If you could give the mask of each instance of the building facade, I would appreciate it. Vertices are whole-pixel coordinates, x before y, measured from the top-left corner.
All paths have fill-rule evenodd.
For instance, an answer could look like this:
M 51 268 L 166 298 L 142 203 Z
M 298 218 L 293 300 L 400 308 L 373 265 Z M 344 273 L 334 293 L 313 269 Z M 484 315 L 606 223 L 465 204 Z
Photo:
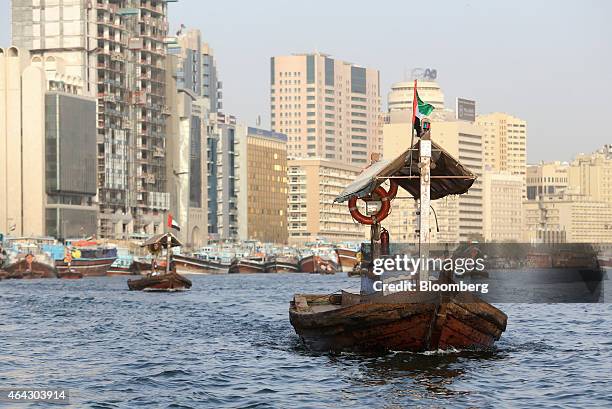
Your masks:
M 247 130 L 245 126 L 237 124 L 234 116 L 218 113 L 210 113 L 207 134 L 207 167 L 208 189 L 208 234 L 210 240 L 246 240 L 247 233 Z
M 598 243 L 607 244 L 612 243 L 612 205 L 606 202 L 594 200 L 584 195 L 566 195 L 559 197 L 543 197 L 539 200 L 526 202 L 525 206 L 526 222 L 525 228 L 528 242 L 543 243 Z
M 287 197 L 288 190 L 287 181 L 287 135 L 250 127 L 247 132 L 247 178 L 248 226 L 247 237 L 251 240 L 274 243 L 288 243 L 287 211 L 288 202 Z
M 526 182 L 527 200 L 535 200 L 542 196 L 558 196 L 564 194 L 569 189 L 569 163 L 556 161 L 547 163 L 542 162 L 536 165 L 528 165 L 526 171 Z
M 504 172 L 508 172 L 513 175 L 521 175 L 524 179 L 526 175 L 527 122 L 508 114 L 496 112 L 489 114 L 477 116 L 476 123 L 483 129 L 483 141 L 484 155 L 483 160 L 485 165 L 490 167 L 493 171 Z
M 372 153 L 380 153 L 382 149 L 380 83 L 378 70 L 362 67 L 318 53 L 271 57 L 271 126 L 274 131 L 286 134 L 288 138 L 288 154 L 290 158 L 302 158 L 315 157 L 355 166 L 363 167 L 367 164 Z
M 101 237 L 124 239 L 137 235 L 147 235 L 161 232 L 165 224 L 165 213 L 169 206 L 164 149 L 165 145 L 167 107 L 165 101 L 165 64 L 166 48 L 164 41 L 168 31 L 167 12 L 167 0 L 14 0 L 12 4 L 12 30 L 14 43 L 38 56 L 60 58 L 65 62 L 66 74 L 83 78 L 85 92 L 97 97 L 97 162 L 98 198 L 100 205 L 99 233 Z
M 346 203 L 340 204 L 334 203 L 334 199 L 360 174 L 361 168 L 317 158 L 306 158 L 304 159 L 289 159 L 288 164 L 288 195 L 289 205 L 288 216 L 289 244 L 301 244 L 322 239 L 333 242 L 362 241 L 365 237 L 366 228 L 353 220 L 347 207 Z
M 500 172 L 494 171 L 486 167 L 483 176 L 483 235 L 486 241 L 503 242 L 522 242 L 524 235 L 524 228 L 522 200 L 523 188 L 523 178 L 519 175 L 513 175 L 508 172 Z
M 70 237 L 80 237 L 96 234 L 98 209 L 95 202 L 96 190 L 95 160 L 96 156 L 96 101 L 83 95 L 83 83 L 79 78 L 64 74 L 64 63 L 60 58 L 33 56 L 28 52 L 15 47 L 0 49 L 0 164 L 0 231 L 12 235 Z

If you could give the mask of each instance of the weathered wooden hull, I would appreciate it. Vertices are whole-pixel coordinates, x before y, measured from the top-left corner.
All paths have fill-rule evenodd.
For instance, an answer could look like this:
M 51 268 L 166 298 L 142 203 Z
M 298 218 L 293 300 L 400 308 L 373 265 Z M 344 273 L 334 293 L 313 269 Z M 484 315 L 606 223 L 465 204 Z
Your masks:
M 338 265 L 334 262 L 330 260 L 314 255 L 310 255 L 300 260 L 299 263 L 300 271 L 305 273 L 318 274 L 335 274 L 338 270 Z
M 189 256 L 181 255 L 173 255 L 173 263 L 177 271 L 182 274 L 226 274 L 230 266 L 220 263 Z
M 55 267 L 48 264 L 35 261 L 32 262 L 30 267 L 25 259 L 21 259 L 13 263 L 2 267 L 6 273 L 5 279 L 30 279 L 53 278 L 57 278 L 57 271 Z
M 163 274 L 155 276 L 149 276 L 138 279 L 128 280 L 128 288 L 133 291 L 172 291 L 190 289 L 192 286 L 192 282 L 188 279 L 176 273 L 173 272 L 168 274 Z
M 250 260 L 246 260 L 242 259 L 244 260 L 239 260 L 232 263 L 229 269 L 229 274 L 250 274 L 265 273 L 266 271 L 265 265 L 263 262 Z
M 81 279 L 84 277 L 82 273 L 76 270 L 72 269 L 70 270 L 58 271 L 57 277 L 60 279 Z
M 340 269 L 344 272 L 348 273 L 352 271 L 358 262 L 357 257 L 357 252 L 349 249 L 341 248 L 337 248 L 336 250 L 338 258 L 339 264 Z
M 490 348 L 505 329 L 507 318 L 502 312 L 472 296 L 461 295 L 442 303 L 435 294 L 421 293 L 396 293 L 391 296 L 375 298 L 365 301 L 338 301 L 337 296 L 296 295 L 290 307 L 290 320 L 295 330 L 307 347 L 319 351 L 360 351 L 365 352 L 391 350 L 398 351 L 418 351 L 457 348 Z
M 102 258 L 100 259 L 75 259 L 71 262 L 71 266 L 69 267 L 67 263 L 62 260 L 56 260 L 55 264 L 58 271 L 62 272 L 66 271 L 70 268 L 76 270 L 82 273 L 84 277 L 97 277 L 106 276 L 109 269 L 116 259 L 117 258 Z
M 266 263 L 265 266 L 266 273 L 296 273 L 300 272 L 299 264 L 298 264 L 297 260 L 285 259 L 280 259 L 278 258 L 273 260 Z

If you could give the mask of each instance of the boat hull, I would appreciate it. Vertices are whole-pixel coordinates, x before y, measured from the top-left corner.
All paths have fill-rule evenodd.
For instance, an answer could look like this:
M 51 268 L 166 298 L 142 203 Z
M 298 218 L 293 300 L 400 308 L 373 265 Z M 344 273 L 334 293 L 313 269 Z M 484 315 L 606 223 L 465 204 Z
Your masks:
M 61 271 L 58 272 L 57 277 L 60 279 L 81 279 L 84 277 L 82 273 L 76 270 L 72 269 L 71 270 L 67 270 Z
M 265 265 L 263 262 L 247 260 L 240 260 L 233 262 L 229 269 L 229 274 L 252 274 L 265 273 L 266 271 Z
M 5 279 L 30 279 L 53 278 L 57 278 L 57 271 L 55 267 L 45 263 L 34 261 L 29 265 L 25 259 L 21 259 L 11 264 L 9 264 L 3 267 L 4 271 L 6 272 Z
M 316 255 L 311 255 L 304 258 L 299 261 L 299 267 L 301 272 L 315 274 L 335 274 L 338 269 L 338 265 L 334 262 Z
M 505 329 L 507 318 L 502 312 L 472 296 L 461 295 L 442 303 L 436 294 L 426 293 L 397 293 L 390 296 L 361 300 L 359 295 L 351 295 L 355 300 L 338 300 L 338 295 L 296 295 L 290 307 L 290 320 L 296 332 L 308 348 L 318 351 L 346 351 L 367 352 L 392 350 L 397 351 L 419 351 L 458 348 L 490 348 Z
M 285 261 L 272 261 L 267 263 L 266 262 L 265 271 L 267 273 L 296 273 L 300 272 L 299 264 L 295 262 Z
M 178 273 L 185 274 L 202 274 L 206 275 L 213 274 L 226 274 L 230 266 L 220 263 L 189 256 L 179 255 L 173 255 L 173 263 Z
M 192 286 L 192 282 L 188 279 L 176 273 L 172 272 L 168 274 L 162 274 L 154 276 L 147 276 L 139 279 L 129 280 L 127 281 L 128 287 L 131 291 L 174 291 L 190 289 Z
M 84 277 L 97 277 L 106 276 L 108 271 L 113 263 L 115 262 L 116 258 L 105 258 L 101 259 L 73 259 L 69 268 L 67 263 L 62 260 L 56 260 L 55 264 L 58 272 L 65 272 L 70 268 L 76 270 L 83 274 Z
M 339 263 L 339 267 L 343 273 L 344 272 L 349 273 L 354 270 L 355 267 L 358 263 L 357 256 L 357 252 L 349 249 L 339 248 L 336 250 L 338 258 Z

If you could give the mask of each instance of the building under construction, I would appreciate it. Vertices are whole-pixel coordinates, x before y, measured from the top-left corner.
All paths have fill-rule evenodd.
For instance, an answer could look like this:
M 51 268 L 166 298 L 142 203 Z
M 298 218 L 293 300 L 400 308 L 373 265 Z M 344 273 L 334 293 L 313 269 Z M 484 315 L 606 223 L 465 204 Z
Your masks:
M 168 33 L 167 4 L 172 0 L 12 0 L 12 41 L 17 46 L 45 57 L 61 57 L 66 74 L 84 78 L 87 93 L 97 98 L 98 198 L 100 208 L 99 233 L 101 237 L 120 239 L 162 232 L 164 226 L 164 214 L 170 204 L 166 184 L 165 153 L 165 124 L 168 111 L 165 99 L 165 69 L 166 47 L 164 41 Z

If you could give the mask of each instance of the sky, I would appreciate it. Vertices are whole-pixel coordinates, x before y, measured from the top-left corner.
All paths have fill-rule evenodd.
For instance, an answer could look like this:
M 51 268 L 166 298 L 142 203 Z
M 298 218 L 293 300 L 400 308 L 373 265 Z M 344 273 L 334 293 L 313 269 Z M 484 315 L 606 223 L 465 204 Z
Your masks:
M 612 141 L 612 27 L 608 20 L 612 14 L 612 1 L 604 0 L 497 0 L 380 0 L 376 1 L 358 0 L 243 0 L 206 1 L 200 0 L 180 0 L 169 4 L 169 19 L 172 32 L 181 24 L 201 30 L 204 38 L 214 49 L 223 86 L 224 111 L 237 116 L 240 122 L 253 126 L 260 115 L 263 127 L 269 124 L 269 66 L 270 56 L 319 51 L 359 65 L 380 70 L 382 98 L 384 102 L 392 83 L 404 80 L 412 68 L 436 68 L 448 107 L 454 107 L 456 97 L 476 99 L 478 113 L 506 112 L 528 121 L 528 161 L 532 163 L 542 160 L 571 160 L 578 152 L 590 152 Z M 0 45 L 10 41 L 9 0 L 0 0 Z

